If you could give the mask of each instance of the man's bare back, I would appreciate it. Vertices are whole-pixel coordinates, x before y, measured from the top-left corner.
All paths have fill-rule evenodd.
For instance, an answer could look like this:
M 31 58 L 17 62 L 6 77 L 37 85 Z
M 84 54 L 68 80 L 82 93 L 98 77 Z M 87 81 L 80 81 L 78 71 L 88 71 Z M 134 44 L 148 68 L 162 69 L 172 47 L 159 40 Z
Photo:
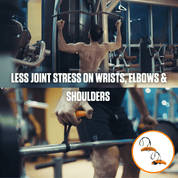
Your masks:
M 88 73 L 97 72 L 100 65 L 102 61 L 108 53 L 110 51 L 114 51 L 120 48 L 121 46 L 121 35 L 120 30 L 121 22 L 119 21 L 116 22 L 117 32 L 117 34 L 116 43 L 111 43 L 107 42 L 100 44 L 92 38 L 91 32 L 89 32 L 88 36 L 90 39 L 90 44 L 86 44 L 81 42 L 73 44 L 73 43 L 66 44 L 66 43 L 63 36 L 62 30 L 65 22 L 63 20 L 59 20 L 57 23 L 59 32 L 58 35 L 58 47 L 60 51 L 71 53 L 75 53 L 79 54 L 80 60 L 79 66 L 80 68 L 80 72 L 82 73 L 86 72 Z
M 79 68 L 80 66 L 80 71 L 81 73 L 88 72 L 97 72 L 100 65 L 100 64 L 107 54 L 106 46 L 102 44 L 101 45 L 97 43 L 87 44 L 83 43 L 83 45 L 80 52 L 78 52 L 80 59 Z

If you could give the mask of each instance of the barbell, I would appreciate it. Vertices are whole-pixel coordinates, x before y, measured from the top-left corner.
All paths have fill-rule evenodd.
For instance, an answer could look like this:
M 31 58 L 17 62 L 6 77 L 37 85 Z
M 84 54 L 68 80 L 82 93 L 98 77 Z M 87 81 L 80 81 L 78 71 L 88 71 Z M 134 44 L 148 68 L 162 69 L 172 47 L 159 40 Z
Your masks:
M 100 141 L 89 142 L 75 143 L 67 143 L 65 142 L 61 144 L 55 144 L 43 145 L 28 147 L 20 147 L 19 142 L 20 144 L 20 131 L 17 127 L 17 123 L 13 116 L 9 103 L 1 88 L 0 91 L 0 177 L 20 177 L 22 171 L 22 167 L 24 158 L 32 156 L 38 156 L 57 153 L 69 151 L 82 150 L 96 148 L 100 148 L 109 147 L 117 145 L 132 144 L 135 139 L 112 140 Z M 174 124 L 167 121 L 159 121 L 158 125 L 155 129 L 163 132 L 170 137 L 175 147 L 175 155 L 178 151 L 178 128 Z M 82 117 L 86 113 L 82 112 L 76 113 L 76 116 Z M 138 127 L 142 128 L 142 124 Z
M 90 142 L 76 143 L 71 143 L 53 144 L 37 146 L 27 147 L 21 147 L 20 149 L 19 141 L 20 137 L 17 135 L 20 134 L 20 130 L 17 130 L 17 126 L 16 119 L 14 119 L 10 106 L 7 100 L 7 99 L 3 93 L 2 89 L 0 89 L 0 157 L 1 155 L 0 162 L 0 177 L 20 177 L 21 173 L 22 169 L 21 171 L 22 160 L 27 157 L 32 156 L 37 156 L 50 154 L 64 152 L 68 151 L 81 150 L 95 148 L 111 147 L 111 146 L 127 144 L 135 142 L 134 141 L 134 139 L 115 140 L 101 141 Z
M 50 144 L 48 145 L 36 146 L 28 147 L 24 147 L 19 150 L 19 153 L 22 158 L 32 156 L 38 156 L 57 153 L 64 152 L 66 152 L 67 146 L 66 144 Z M 134 142 L 134 139 L 124 139 L 122 140 L 117 140 L 97 141 L 91 142 L 73 143 L 68 143 L 70 148 L 69 147 L 69 151 L 82 150 L 96 148 L 100 148 L 109 147 L 117 145 L 129 144 Z

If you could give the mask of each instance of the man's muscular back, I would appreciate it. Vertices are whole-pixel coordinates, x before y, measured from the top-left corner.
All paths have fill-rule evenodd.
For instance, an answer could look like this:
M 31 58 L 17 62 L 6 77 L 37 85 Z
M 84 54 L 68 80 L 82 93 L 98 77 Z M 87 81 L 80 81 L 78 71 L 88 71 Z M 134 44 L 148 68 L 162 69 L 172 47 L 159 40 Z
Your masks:
M 101 44 L 101 45 L 97 43 L 95 44 L 91 43 L 93 44 L 83 44 L 81 51 L 78 52 L 80 59 L 80 65 L 79 63 L 80 71 L 81 73 L 88 72 L 97 72 L 100 65 L 102 61 L 105 57 L 106 56 L 108 51 L 107 50 L 105 45 Z
M 99 38 L 101 38 L 103 32 L 102 29 L 96 25 L 92 28 L 94 29 L 91 28 L 89 33 L 88 36 L 90 39 L 90 44 L 80 43 L 82 42 L 76 43 L 72 43 L 66 44 L 66 43 L 63 36 L 62 30 L 65 22 L 63 20 L 59 20 L 57 23 L 58 27 L 58 49 L 61 51 L 70 53 L 74 53 L 79 54 L 80 60 L 80 65 L 79 63 L 80 71 L 82 73 L 86 72 L 90 73 L 91 72 L 97 72 L 100 65 L 102 61 L 105 57 L 109 51 L 115 51 L 115 50 L 120 48 L 121 46 L 121 34 L 120 32 L 121 22 L 119 21 L 116 22 L 117 32 L 117 36 L 116 41 L 115 43 L 111 42 L 113 43 L 106 42 L 101 44 L 98 43 Z

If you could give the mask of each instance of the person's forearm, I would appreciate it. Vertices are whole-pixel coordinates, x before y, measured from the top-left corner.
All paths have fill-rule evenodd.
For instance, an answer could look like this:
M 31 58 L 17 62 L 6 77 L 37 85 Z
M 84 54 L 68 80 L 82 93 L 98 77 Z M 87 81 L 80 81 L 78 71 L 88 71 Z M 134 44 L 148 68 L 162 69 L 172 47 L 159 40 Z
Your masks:
M 137 108 L 139 111 L 141 115 L 141 116 L 145 116 L 149 115 L 149 111 L 148 111 L 146 103 L 144 97 L 143 89 L 139 88 L 130 88 L 129 90 L 131 95 L 133 99 L 135 104 L 136 104 Z
M 65 50 L 65 49 L 67 45 L 65 39 L 64 40 L 62 29 L 58 29 L 58 49 L 61 51 Z

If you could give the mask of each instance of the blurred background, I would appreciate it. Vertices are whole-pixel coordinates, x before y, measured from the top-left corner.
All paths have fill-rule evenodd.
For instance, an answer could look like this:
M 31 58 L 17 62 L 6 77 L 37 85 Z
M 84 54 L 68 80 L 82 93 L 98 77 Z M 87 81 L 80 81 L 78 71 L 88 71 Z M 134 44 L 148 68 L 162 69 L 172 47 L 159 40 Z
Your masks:
M 25 107 L 27 111 L 35 117 L 41 128 L 41 134 L 40 139 L 45 140 L 50 144 L 54 144 L 61 143 L 64 137 L 64 128 L 58 121 L 54 111 L 58 101 L 60 98 L 62 92 L 62 88 L 25 88 L 17 89 L 12 89 L 7 92 L 7 96 L 11 105 L 12 105 L 14 115 L 17 117 L 18 111 L 18 105 L 17 103 L 18 99 L 16 93 L 15 95 L 15 90 L 19 90 L 21 94 L 23 102 L 27 104 L 23 106 Z M 158 120 L 164 120 L 172 122 L 176 124 L 178 123 L 178 88 L 143 88 L 144 92 L 145 99 L 150 115 L 154 117 Z M 133 121 L 134 126 L 137 127 L 139 121 L 140 115 L 132 99 L 128 89 L 125 96 L 122 104 L 127 114 L 129 119 Z M 78 135 L 75 127 L 73 126 L 69 136 L 69 140 L 73 142 L 78 141 Z M 35 101 L 40 102 L 36 104 L 26 105 L 29 103 L 26 101 Z M 44 106 L 39 104 L 44 103 Z
M 139 50 L 141 37 L 146 36 L 150 36 L 156 49 L 159 49 L 160 44 L 171 44 L 175 46 L 177 52 L 178 36 L 178 5 L 176 0 L 169 1 L 165 0 L 159 1 L 149 1 L 123 0 L 117 4 L 111 12 L 115 14 L 119 14 L 125 18 L 122 24 L 122 41 L 123 45 L 127 45 L 126 53 L 130 56 L 138 56 L 133 62 L 135 63 L 139 63 Z M 41 40 L 45 41 L 47 50 L 52 51 L 52 41 L 54 37 L 52 32 L 53 26 L 53 19 L 52 17 L 55 0 L 19 0 L 19 4 L 20 10 L 16 16 L 16 19 L 26 26 L 30 32 L 32 37 L 30 43 L 31 44 L 35 43 L 37 40 Z M 60 17 L 65 20 L 64 37 L 67 43 L 82 41 L 88 44 L 89 40 L 87 36 L 90 26 L 93 22 L 92 17 L 84 14 L 79 14 L 67 14 Z M 79 57 L 75 54 L 60 53 L 57 49 L 55 66 L 57 72 L 69 72 L 69 68 L 79 69 Z M 84 1 L 82 0 L 67 0 L 62 2 L 58 12 L 63 12 L 73 10 L 82 10 L 88 12 L 90 12 L 95 1 L 89 0 Z M 116 34 L 115 22 L 117 21 L 117 17 L 109 15 L 108 18 L 108 35 L 107 37 L 111 42 Z M 54 56 L 52 54 L 43 61 L 42 65 L 46 70 L 53 71 Z M 118 9 L 120 4 L 128 10 L 121 13 Z M 108 7 L 112 1 L 107 0 L 107 5 Z M 61 60 L 65 58 L 65 63 Z
M 20 137 L 21 145 L 26 147 L 36 145 L 59 144 L 64 140 L 64 126 L 59 123 L 55 115 L 54 111 L 58 101 L 60 99 L 62 92 L 62 88 L 17 88 L 15 89 L 4 89 L 4 91 L 12 108 L 14 116 L 17 120 L 17 128 L 20 128 L 21 132 Z M 55 171 L 60 169 L 58 168 L 54 169 L 51 167 L 39 170 L 35 170 L 35 165 L 50 162 L 56 158 L 63 158 L 63 160 L 67 161 L 67 164 L 63 164 L 61 170 L 64 178 L 84 176 L 86 178 L 92 177 L 94 170 L 87 151 L 81 150 L 76 151 L 72 151 L 65 153 L 59 153 L 36 157 L 30 157 L 25 159 L 25 175 L 31 177 L 53 177 Z M 178 88 L 143 88 L 146 103 L 151 116 L 155 117 L 158 120 L 168 121 L 172 123 L 177 127 L 178 125 Z M 130 120 L 132 120 L 133 126 L 136 131 L 139 123 L 140 115 L 131 97 L 128 88 L 122 104 Z M 172 166 L 165 172 L 157 174 L 149 174 L 141 171 L 141 177 L 145 178 L 147 177 L 156 178 L 160 177 L 165 178 L 171 177 L 176 178 L 178 170 L 178 156 L 176 155 Z M 80 142 L 76 127 L 72 126 L 68 138 L 68 143 Z M 121 161 L 117 176 L 120 177 L 122 173 L 122 161 Z M 171 132 L 176 133 L 174 129 Z

